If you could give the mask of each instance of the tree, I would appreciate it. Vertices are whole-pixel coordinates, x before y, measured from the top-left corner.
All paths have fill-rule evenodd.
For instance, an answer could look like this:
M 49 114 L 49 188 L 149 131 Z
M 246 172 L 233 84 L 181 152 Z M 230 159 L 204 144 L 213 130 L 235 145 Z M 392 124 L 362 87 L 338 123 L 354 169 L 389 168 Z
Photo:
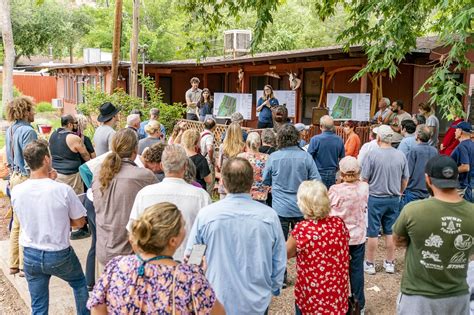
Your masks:
M 113 93 L 117 86 L 118 75 L 120 56 L 121 39 L 122 27 L 122 12 L 123 4 L 122 0 L 116 0 L 115 7 L 114 24 L 113 35 L 112 58 L 111 76 L 112 78 L 111 82 L 110 93 Z
M 466 56 L 467 51 L 474 48 L 472 39 L 474 15 L 474 7 L 471 0 L 451 0 L 447 1 L 427 0 L 406 1 L 392 0 L 345 1 L 339 0 L 319 0 L 311 2 L 312 12 L 323 21 L 335 15 L 342 6 L 348 13 L 348 18 L 337 40 L 347 49 L 352 45 L 362 45 L 367 56 L 367 64 L 354 78 L 359 78 L 370 72 L 374 73 L 388 71 L 390 77 L 394 77 L 398 70 L 397 66 L 416 46 L 416 39 L 426 34 L 435 34 L 439 36 L 439 41 L 451 48 L 448 54 L 442 55 L 433 67 L 433 73 L 421 90 L 427 90 L 431 94 L 430 102 L 439 106 L 444 114 L 449 119 L 462 110 L 461 97 L 465 94 L 466 86 L 456 81 L 451 74 L 456 71 L 470 67 L 470 63 Z M 263 40 L 266 31 L 274 21 L 274 17 L 285 2 L 278 0 L 257 1 L 251 0 L 211 0 L 207 1 L 185 0 L 182 6 L 191 17 L 194 25 L 202 25 L 205 32 L 212 34 L 229 19 L 254 10 L 259 18 L 253 26 L 254 34 L 252 45 L 254 52 Z M 201 46 L 205 47 L 210 43 L 204 42 Z
M 10 102 L 13 98 L 13 69 L 15 57 L 15 51 L 14 46 L 12 26 L 10 13 L 11 11 L 10 0 L 0 0 L 0 11 L 2 38 L 4 50 L 3 75 L 2 92 L 2 101 L 0 109 L 0 120 L 3 116 L 3 110 L 8 102 Z

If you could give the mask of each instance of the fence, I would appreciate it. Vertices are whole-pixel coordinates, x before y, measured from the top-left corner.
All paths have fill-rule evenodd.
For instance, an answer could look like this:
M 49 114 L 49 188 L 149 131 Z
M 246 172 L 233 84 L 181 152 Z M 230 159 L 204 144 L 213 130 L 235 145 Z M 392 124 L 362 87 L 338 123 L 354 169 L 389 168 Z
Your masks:
M 363 144 L 369 141 L 370 130 L 370 126 L 359 126 L 361 127 L 356 127 L 355 131 L 359 136 L 362 144 Z M 202 122 L 183 119 L 179 121 L 184 123 L 184 129 L 195 129 L 201 132 L 205 129 Z M 228 126 L 221 124 L 217 124 L 216 128 L 214 132 L 215 133 L 214 142 L 217 148 L 221 143 L 222 135 L 226 130 Z M 308 133 L 305 140 L 309 142 L 310 138 L 317 134 L 320 134 L 321 132 L 319 125 L 311 125 Z M 335 133 L 343 138 L 344 142 L 346 141 L 347 137 L 343 130 L 343 126 L 336 126 Z M 261 132 L 263 129 L 254 129 L 246 127 L 242 128 L 248 132 L 252 131 Z

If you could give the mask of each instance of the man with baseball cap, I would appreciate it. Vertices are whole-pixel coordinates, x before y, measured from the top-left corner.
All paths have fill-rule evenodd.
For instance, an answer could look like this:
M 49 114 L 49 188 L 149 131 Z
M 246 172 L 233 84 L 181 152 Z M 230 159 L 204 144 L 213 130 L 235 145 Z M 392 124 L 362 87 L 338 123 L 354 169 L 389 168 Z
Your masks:
M 469 122 L 462 121 L 455 126 L 455 137 L 460 143 L 454 150 L 451 155 L 451 156 L 457 164 L 459 173 L 459 187 L 464 196 L 467 201 L 474 202 L 474 197 L 472 191 L 473 187 L 472 184 L 474 180 L 474 143 L 471 139 L 472 127 Z
M 109 151 L 109 145 L 111 141 L 112 137 L 115 133 L 114 129 L 117 122 L 117 115 L 120 110 L 111 103 L 107 102 L 102 104 L 99 109 L 100 113 L 97 119 L 98 123 L 99 122 L 103 124 L 97 128 L 94 134 L 93 141 L 94 142 L 96 155 L 99 156 Z
M 307 144 L 307 142 L 305 140 L 305 138 L 309 129 L 310 129 L 310 126 L 308 126 L 302 123 L 297 123 L 294 125 L 300 136 L 299 145 L 302 148 L 306 146 Z
M 405 206 L 393 227 L 395 243 L 399 246 L 406 246 L 405 266 L 401 283 L 401 291 L 398 301 L 397 314 L 469 314 L 469 292 L 466 279 L 469 257 L 473 252 L 474 222 L 473 205 L 460 197 L 457 191 L 458 183 L 458 167 L 455 161 L 449 156 L 439 155 L 430 159 L 425 168 L 425 175 L 427 187 L 433 198 L 415 201 Z
M 399 208 L 400 198 L 407 185 L 409 174 L 408 164 L 405 155 L 400 151 L 392 147 L 392 140 L 395 133 L 389 125 L 380 125 L 377 130 L 377 142 L 379 147 L 368 153 L 363 162 L 362 168 L 361 179 L 369 183 L 368 216 L 368 225 L 367 234 L 368 238 L 366 256 L 367 261 L 363 264 L 365 272 L 372 275 L 376 273 L 375 266 L 375 254 L 377 247 L 379 231 L 381 227 L 385 235 L 386 251 L 386 257 L 383 263 L 385 272 L 390 273 L 395 273 L 394 258 L 395 244 L 393 243 L 392 232 L 392 226 L 399 214 Z

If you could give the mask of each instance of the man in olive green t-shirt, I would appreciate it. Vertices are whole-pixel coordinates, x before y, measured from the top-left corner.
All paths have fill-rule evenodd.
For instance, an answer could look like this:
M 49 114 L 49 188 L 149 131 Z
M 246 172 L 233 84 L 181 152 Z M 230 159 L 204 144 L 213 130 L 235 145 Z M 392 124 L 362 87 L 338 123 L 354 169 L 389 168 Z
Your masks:
M 433 198 L 412 202 L 405 206 L 393 227 L 394 239 L 398 246 L 407 246 L 405 258 L 405 267 L 402 278 L 400 295 L 397 308 L 397 314 L 469 314 L 469 292 L 466 280 L 469 257 L 473 250 L 474 224 L 474 204 L 468 202 L 461 198 L 457 192 L 458 180 L 458 172 L 457 165 L 451 157 L 439 155 L 429 160 L 425 169 L 427 186 Z

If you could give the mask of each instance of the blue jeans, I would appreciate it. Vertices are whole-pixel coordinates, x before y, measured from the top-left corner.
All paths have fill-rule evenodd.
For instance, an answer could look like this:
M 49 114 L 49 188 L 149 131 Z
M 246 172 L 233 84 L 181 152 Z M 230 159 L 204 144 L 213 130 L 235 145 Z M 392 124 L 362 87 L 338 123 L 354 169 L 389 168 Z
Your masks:
M 296 303 L 295 304 L 295 315 L 300 315 L 304 314 L 302 312 Z
M 364 282 L 364 270 L 363 265 L 365 253 L 365 243 L 358 245 L 349 245 L 350 261 L 350 277 L 351 291 L 353 295 L 359 302 L 361 309 L 365 307 Z
M 321 177 L 321 181 L 324 183 L 328 190 L 332 185 L 334 185 L 336 182 L 336 170 L 332 170 L 326 171 L 319 171 Z
M 76 311 L 78 315 L 90 314 L 89 310 L 85 307 L 88 299 L 88 294 L 85 277 L 78 259 L 72 247 L 58 251 L 44 251 L 26 247 L 24 249 L 24 270 L 31 298 L 32 315 L 41 314 L 48 314 L 49 302 L 49 283 L 51 276 L 56 276 L 65 281 L 73 288 L 76 306 Z
M 413 201 L 429 198 L 429 194 L 425 194 L 419 191 L 414 191 L 407 189 L 406 189 L 403 194 L 400 201 L 400 211 L 402 210 L 404 206 Z
M 400 207 L 400 197 L 398 196 L 378 197 L 369 195 L 368 204 L 368 222 L 367 237 L 374 238 L 378 237 L 379 232 L 382 225 L 384 235 L 392 235 L 392 227 L 399 215 Z
M 89 287 L 93 287 L 95 283 L 95 271 L 96 249 L 96 221 L 95 216 L 96 218 L 95 209 L 93 203 L 86 196 L 85 200 L 84 205 L 87 211 L 87 215 L 89 227 L 91 232 L 91 246 L 88 253 L 86 263 L 86 282 Z
M 283 217 L 279 216 L 279 218 L 283 232 L 285 239 L 285 241 L 288 240 L 288 236 L 290 229 L 294 229 L 295 225 L 299 222 L 305 219 L 303 218 L 305 217 Z M 285 269 L 284 279 L 284 283 L 287 283 L 287 269 Z

